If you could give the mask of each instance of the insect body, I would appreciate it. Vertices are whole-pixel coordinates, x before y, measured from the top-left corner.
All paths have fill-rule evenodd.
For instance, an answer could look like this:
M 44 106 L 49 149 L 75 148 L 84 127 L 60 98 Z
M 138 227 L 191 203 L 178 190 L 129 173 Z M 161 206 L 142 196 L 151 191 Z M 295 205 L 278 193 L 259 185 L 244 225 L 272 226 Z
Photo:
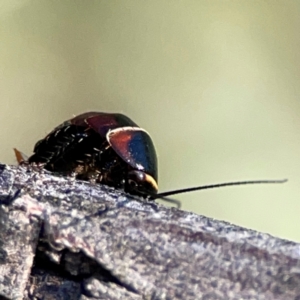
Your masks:
M 129 193 L 152 199 L 161 198 L 180 206 L 180 202 L 165 197 L 181 193 L 198 190 L 225 186 L 262 183 L 281 183 L 287 180 L 264 180 L 231 182 L 169 191 L 158 194 L 157 155 L 151 137 L 147 132 L 126 116 L 118 113 L 88 112 L 70 119 L 58 126 L 43 139 L 37 142 L 34 148 L 34 154 L 27 159 L 22 153 L 15 149 L 17 159 L 20 164 L 37 164 L 50 171 L 64 175 L 74 175 L 79 179 L 92 181 L 121 189 Z
M 155 149 L 149 134 L 130 119 L 124 115 L 120 114 L 96 112 L 89 112 L 80 115 L 63 123 L 57 127 L 43 139 L 37 142 L 34 148 L 34 154 L 28 158 L 28 164 L 38 164 L 43 166 L 47 170 L 65 175 L 73 174 L 79 179 L 86 180 L 90 180 L 122 189 L 132 194 L 143 195 L 152 195 L 157 193 L 157 159 Z

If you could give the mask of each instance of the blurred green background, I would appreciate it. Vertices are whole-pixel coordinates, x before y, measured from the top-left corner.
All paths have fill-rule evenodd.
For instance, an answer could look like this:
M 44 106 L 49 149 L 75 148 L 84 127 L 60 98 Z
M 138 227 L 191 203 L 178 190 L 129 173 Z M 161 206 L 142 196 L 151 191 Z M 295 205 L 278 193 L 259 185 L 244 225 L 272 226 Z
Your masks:
M 0 9 L 0 127 L 1 163 L 16 164 L 12 149 L 16 147 L 27 154 L 31 154 L 34 144 L 61 122 L 77 114 L 90 110 L 125 113 L 150 133 L 159 155 L 159 191 L 235 180 L 288 178 L 289 182 L 283 185 L 270 185 L 235 187 L 210 190 L 178 196 L 184 209 L 300 242 L 300 51 L 300 1 L 273 0 L 199 1 L 137 1 L 82 1 L 1 0 Z

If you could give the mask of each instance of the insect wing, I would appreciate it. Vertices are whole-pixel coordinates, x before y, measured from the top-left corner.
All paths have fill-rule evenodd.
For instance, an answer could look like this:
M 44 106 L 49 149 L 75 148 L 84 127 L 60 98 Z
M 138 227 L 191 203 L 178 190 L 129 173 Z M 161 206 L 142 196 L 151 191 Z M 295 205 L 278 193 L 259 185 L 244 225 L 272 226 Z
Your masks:
M 105 137 L 108 131 L 111 130 L 118 128 L 130 126 L 133 127 L 137 127 L 139 126 L 135 123 L 129 118 L 124 115 L 120 114 L 112 113 L 97 113 L 99 114 L 89 116 L 85 121 L 91 128 L 103 137 Z

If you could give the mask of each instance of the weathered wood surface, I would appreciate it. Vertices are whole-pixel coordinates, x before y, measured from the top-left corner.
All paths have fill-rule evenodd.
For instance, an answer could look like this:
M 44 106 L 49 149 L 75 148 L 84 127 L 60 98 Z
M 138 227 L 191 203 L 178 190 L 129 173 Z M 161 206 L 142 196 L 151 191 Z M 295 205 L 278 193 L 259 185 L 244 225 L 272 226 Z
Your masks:
M 0 165 L 0 299 L 286 299 L 300 299 L 300 245 L 264 234 L 194 214 L 152 203 L 147 203 L 132 199 L 119 191 L 102 186 L 51 176 L 45 173 L 31 171 L 20 167 Z

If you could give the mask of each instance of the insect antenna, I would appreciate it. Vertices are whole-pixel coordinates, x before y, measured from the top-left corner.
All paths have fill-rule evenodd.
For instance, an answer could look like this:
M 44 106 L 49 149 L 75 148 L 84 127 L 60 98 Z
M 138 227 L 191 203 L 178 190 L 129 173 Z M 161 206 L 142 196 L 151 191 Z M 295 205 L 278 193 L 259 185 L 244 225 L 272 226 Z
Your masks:
M 181 207 L 181 202 L 178 200 L 170 198 L 165 196 L 161 196 L 161 194 L 154 194 L 150 196 L 151 201 L 152 200 L 155 200 L 160 199 L 166 202 L 176 205 L 179 210 Z
M 155 195 L 151 195 L 152 198 L 157 199 L 162 199 L 168 202 L 175 203 L 180 202 L 169 198 L 165 198 L 167 197 L 182 193 L 184 193 L 201 190 L 208 189 L 224 187 L 229 186 L 243 185 L 254 184 L 274 184 L 283 183 L 287 182 L 287 179 L 282 179 L 280 180 L 261 180 L 245 181 L 229 182 L 216 184 L 206 185 L 194 187 L 175 190 L 159 193 Z

